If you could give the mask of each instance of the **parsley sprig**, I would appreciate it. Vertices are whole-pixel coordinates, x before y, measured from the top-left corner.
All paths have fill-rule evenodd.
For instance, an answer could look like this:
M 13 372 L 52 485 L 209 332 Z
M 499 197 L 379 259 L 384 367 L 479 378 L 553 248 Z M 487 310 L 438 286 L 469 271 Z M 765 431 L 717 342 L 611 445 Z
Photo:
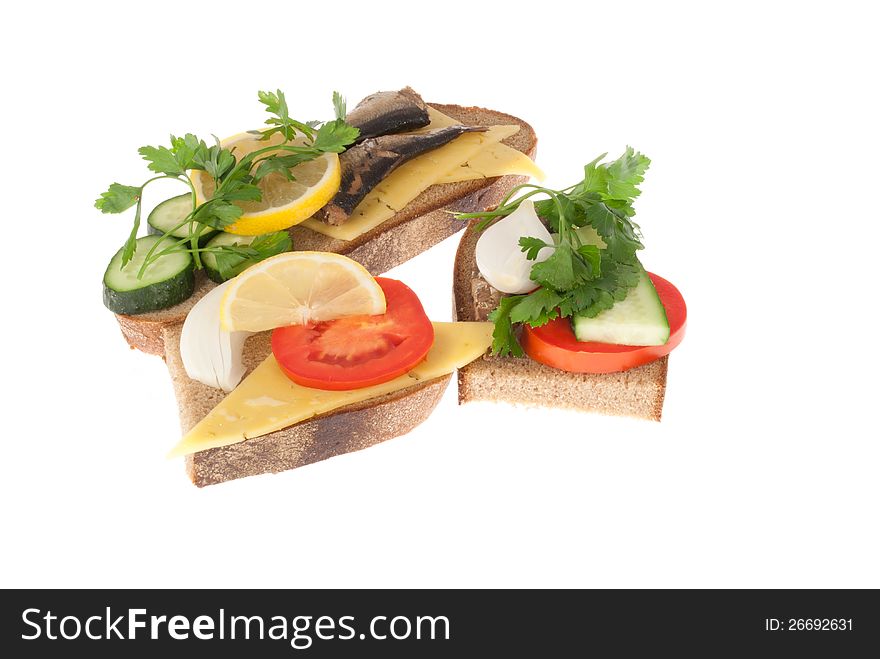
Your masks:
M 288 231 L 278 231 L 257 236 L 249 245 L 218 245 L 200 249 L 202 253 L 215 253 L 216 267 L 224 280 L 232 278 L 248 267 L 268 257 L 288 251 L 292 248 L 292 242 Z
M 567 188 L 556 190 L 530 184 L 520 185 L 512 190 L 496 209 L 486 212 L 455 215 L 460 219 L 481 219 L 476 228 L 481 231 L 494 221 L 515 211 L 523 200 L 539 195 L 547 197 L 535 202 L 535 209 L 558 237 L 552 246 L 535 237 L 522 237 L 518 243 L 529 260 L 535 260 L 541 249 L 548 246 L 555 249 L 549 258 L 532 266 L 531 277 L 540 287 L 531 293 L 504 297 L 489 317 L 495 324 L 493 336 L 493 353 L 499 355 L 524 355 L 513 326 L 521 322 L 537 328 L 556 318 L 584 314 L 592 318 L 625 298 L 629 290 L 638 284 L 641 266 L 635 252 L 643 248 L 639 226 L 631 218 L 636 214 L 632 204 L 640 192 L 638 188 L 650 163 L 650 159 L 628 146 L 623 155 L 610 163 L 601 163 L 607 154 L 603 154 L 585 166 L 583 181 Z M 523 191 L 527 191 L 516 199 L 512 197 Z
M 215 136 L 211 145 L 189 132 L 182 137 L 170 136 L 170 146 L 143 146 L 138 151 L 152 172 L 157 174 L 138 187 L 113 183 L 94 203 L 104 213 L 119 214 L 135 206 L 134 222 L 122 254 L 122 267 L 132 259 L 136 249 L 136 240 L 141 220 L 143 191 L 151 182 L 164 179 L 177 180 L 189 187 L 193 202 L 192 210 L 178 225 L 166 231 L 148 253 L 138 273 L 139 279 L 151 264 L 170 251 L 183 249 L 192 253 L 197 268 L 202 267 L 200 253 L 216 252 L 220 273 L 228 272 L 246 262 L 254 262 L 290 248 L 290 239 L 286 232 L 267 233 L 247 246 L 231 245 L 210 248 L 199 246 L 199 223 L 222 230 L 235 222 L 244 212 L 237 202 L 261 201 L 260 181 L 271 173 L 278 173 L 293 181 L 292 168 L 328 152 L 339 153 L 358 138 L 359 130 L 345 122 L 345 101 L 337 91 L 333 95 L 335 120 L 327 122 L 301 122 L 291 118 L 284 93 L 280 89 L 275 92 L 260 91 L 257 96 L 270 116 L 265 122 L 270 127 L 256 132 L 262 140 L 269 140 L 273 135 L 281 134 L 284 142 L 258 149 L 239 158 L 233 150 L 222 147 Z M 213 181 L 214 195 L 199 205 L 196 200 L 195 187 L 186 173 L 192 170 L 206 171 Z M 187 225 L 188 237 L 175 239 L 170 234 Z

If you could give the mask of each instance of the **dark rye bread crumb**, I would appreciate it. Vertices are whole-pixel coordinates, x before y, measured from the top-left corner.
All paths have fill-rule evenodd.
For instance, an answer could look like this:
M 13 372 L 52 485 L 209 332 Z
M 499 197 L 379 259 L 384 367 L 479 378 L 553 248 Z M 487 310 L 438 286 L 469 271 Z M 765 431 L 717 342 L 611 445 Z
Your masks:
M 474 212 L 494 207 L 514 186 L 527 181 L 525 176 L 503 176 L 487 179 L 458 182 L 431 186 L 392 218 L 351 242 L 334 239 L 300 226 L 289 229 L 295 249 L 336 252 L 353 258 L 375 275 L 381 274 L 414 257 L 462 229 L 465 223 L 453 219 L 447 211 Z M 123 335 L 130 346 L 151 354 L 163 355 L 162 331 L 169 326 L 182 323 L 192 306 L 216 284 L 197 272 L 196 290 L 193 296 L 181 304 L 162 311 L 134 316 L 116 315 Z M 520 125 L 520 130 L 502 142 L 534 158 L 537 147 L 537 138 L 530 124 L 514 116 L 482 108 L 430 103 L 438 110 L 467 125 Z
M 660 421 L 666 386 L 668 357 L 623 372 L 604 374 L 575 374 L 551 368 L 527 358 L 499 357 L 487 355 L 458 370 L 459 403 L 476 400 L 500 401 L 518 404 L 566 408 Z M 454 276 L 454 299 L 456 320 L 463 321 L 483 320 L 497 304 L 498 295 L 482 278 L 476 265 L 475 250 L 479 235 L 471 224 L 464 232 L 456 256 Z

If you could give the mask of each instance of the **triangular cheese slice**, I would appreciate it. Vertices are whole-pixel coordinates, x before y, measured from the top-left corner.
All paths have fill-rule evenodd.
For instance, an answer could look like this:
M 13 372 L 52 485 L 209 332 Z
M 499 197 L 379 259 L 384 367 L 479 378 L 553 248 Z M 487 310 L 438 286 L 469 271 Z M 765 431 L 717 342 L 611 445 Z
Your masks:
M 271 354 L 201 421 L 187 433 L 170 453 L 169 458 L 208 449 L 225 446 L 265 435 L 335 409 L 405 389 L 418 383 L 446 375 L 480 357 L 487 351 L 492 341 L 493 324 L 488 322 L 435 322 L 435 341 L 425 359 L 408 373 L 388 382 L 360 389 L 344 391 L 329 391 L 300 386 L 286 377 Z

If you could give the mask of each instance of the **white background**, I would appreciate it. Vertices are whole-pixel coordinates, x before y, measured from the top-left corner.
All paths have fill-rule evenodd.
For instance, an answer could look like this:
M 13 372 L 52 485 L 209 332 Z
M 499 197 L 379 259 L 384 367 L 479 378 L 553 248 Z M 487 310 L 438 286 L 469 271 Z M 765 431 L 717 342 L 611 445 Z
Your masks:
M 17 3 L 4 10 L 2 216 L 6 228 L 2 275 L 3 416 L 0 455 L 0 586 L 329 586 L 879 587 L 876 270 L 878 165 L 877 22 L 863 3 L 651 3 L 445 2 L 432 4 L 300 3 Z M 540 138 L 538 161 L 558 186 L 575 182 L 585 161 L 631 144 L 654 159 L 636 209 L 646 238 L 645 265 L 679 285 L 690 306 L 688 337 L 671 358 L 663 423 L 477 403 L 458 408 L 454 384 L 433 416 L 407 437 L 305 468 L 198 490 L 185 478 L 182 461 L 163 457 L 180 435 L 171 387 L 161 359 L 127 350 L 113 317 L 100 303 L 100 279 L 107 261 L 126 236 L 130 217 L 102 216 L 91 204 L 113 180 L 137 185 L 147 172 L 135 149 L 187 131 L 224 136 L 258 125 L 264 118 L 255 91 L 282 87 L 299 118 L 328 118 L 334 88 L 354 102 L 368 93 L 408 84 L 430 101 L 480 105 L 516 114 L 532 123 Z M 454 237 L 391 273 L 416 289 L 433 319 L 448 320 Z

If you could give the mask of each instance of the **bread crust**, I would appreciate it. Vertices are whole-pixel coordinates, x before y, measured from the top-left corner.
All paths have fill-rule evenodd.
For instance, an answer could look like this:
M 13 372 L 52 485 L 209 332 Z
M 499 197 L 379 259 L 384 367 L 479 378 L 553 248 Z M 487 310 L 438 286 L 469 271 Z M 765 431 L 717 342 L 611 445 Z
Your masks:
M 427 419 L 440 400 L 452 376 L 446 375 L 364 403 L 345 407 L 263 436 L 228 446 L 201 451 L 185 456 L 187 474 L 195 485 L 202 487 L 244 477 L 267 473 L 276 473 L 303 466 L 339 455 L 364 449 L 407 433 Z
M 656 421 L 661 419 L 667 379 L 668 356 L 645 365 L 617 373 L 597 374 L 570 373 L 549 367 L 527 358 L 499 357 L 487 355 L 458 370 L 459 404 L 474 400 L 487 400 L 534 406 L 567 408 L 619 416 L 626 416 Z M 455 258 L 453 285 L 454 313 L 457 321 L 485 320 L 486 306 L 477 302 L 474 296 L 474 282 L 484 282 L 476 265 L 475 250 L 479 234 L 474 228 L 475 220 L 464 231 Z

